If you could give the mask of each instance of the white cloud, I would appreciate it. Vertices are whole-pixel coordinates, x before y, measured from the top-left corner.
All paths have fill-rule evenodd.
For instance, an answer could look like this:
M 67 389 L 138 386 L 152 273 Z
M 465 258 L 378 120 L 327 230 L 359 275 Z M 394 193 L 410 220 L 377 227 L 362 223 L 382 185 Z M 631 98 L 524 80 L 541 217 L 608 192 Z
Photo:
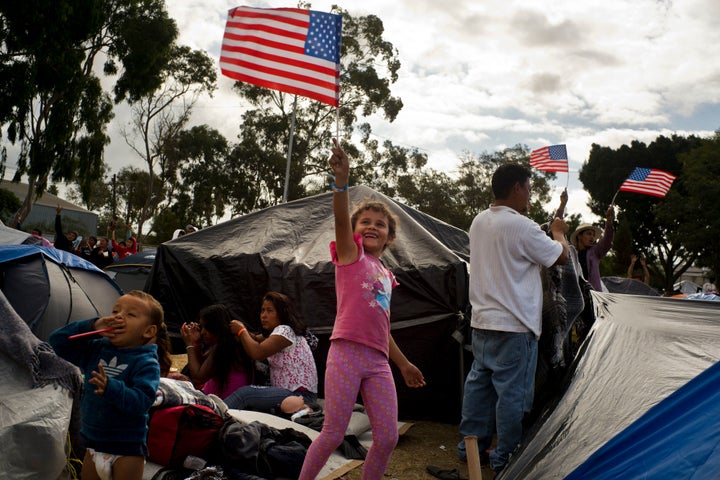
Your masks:
M 427 0 L 368 0 L 344 4 L 331 0 L 312 2 L 312 9 L 327 11 L 336 3 L 354 15 L 374 14 L 384 22 L 384 38 L 397 48 L 402 67 L 392 93 L 402 98 L 404 107 L 393 124 L 376 115 L 369 120 L 377 136 L 428 153 L 430 166 L 452 172 L 462 151 L 481 153 L 519 144 L 534 148 L 553 143 L 567 143 L 570 156 L 570 207 L 585 213 L 587 200 L 577 179 L 577 169 L 587 160 L 592 143 L 616 148 L 635 140 L 650 142 L 660 134 L 711 134 L 720 124 L 720 59 L 715 50 L 720 41 L 720 3 L 715 0 L 608 0 L 599 3 L 586 0 L 497 0 L 440 2 Z M 218 58 L 227 11 L 238 4 L 230 0 L 187 0 L 167 2 L 170 15 L 178 22 L 181 42 Z M 193 124 L 206 123 L 222 132 L 231 141 L 235 141 L 245 106 L 231 88 L 232 82 L 222 77 L 214 99 L 201 99 L 194 112 Z M 112 128 L 113 141 L 105 156 L 115 170 L 130 163 L 138 165 L 117 134 L 118 126 L 127 120 L 120 108 Z M 291 7 L 281 0 L 253 2 L 258 7 Z M 558 196 L 567 179 L 558 174 Z

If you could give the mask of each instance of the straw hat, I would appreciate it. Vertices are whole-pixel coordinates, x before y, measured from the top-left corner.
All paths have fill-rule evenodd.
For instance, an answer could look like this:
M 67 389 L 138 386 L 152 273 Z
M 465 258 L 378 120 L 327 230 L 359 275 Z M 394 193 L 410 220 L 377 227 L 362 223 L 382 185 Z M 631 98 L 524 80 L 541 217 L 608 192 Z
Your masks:
M 594 229 L 596 234 L 596 239 L 602 235 L 602 229 L 598 227 L 588 223 L 581 223 L 570 236 L 570 243 L 573 245 L 577 245 L 576 240 L 577 236 L 581 233 L 587 230 Z

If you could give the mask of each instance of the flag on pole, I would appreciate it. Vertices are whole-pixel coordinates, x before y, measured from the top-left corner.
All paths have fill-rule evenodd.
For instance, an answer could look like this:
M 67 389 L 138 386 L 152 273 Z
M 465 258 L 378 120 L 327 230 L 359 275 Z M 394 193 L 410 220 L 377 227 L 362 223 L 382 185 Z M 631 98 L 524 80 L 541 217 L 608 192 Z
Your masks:
M 547 146 L 539 149 L 533 150 L 530 155 L 530 165 L 540 170 L 548 172 L 568 172 L 568 157 L 566 147 L 563 143 L 558 145 Z
M 646 168 L 636 167 L 625 182 L 621 186 L 619 191 L 623 191 L 639 193 L 659 197 L 664 197 L 669 190 L 676 176 L 662 170 Z
M 295 8 L 276 8 L 270 9 L 246 7 L 236 7 L 229 11 L 221 50 L 220 65 L 223 74 L 233 79 L 255 85 L 311 98 L 338 107 L 340 54 L 342 25 L 342 15 Z

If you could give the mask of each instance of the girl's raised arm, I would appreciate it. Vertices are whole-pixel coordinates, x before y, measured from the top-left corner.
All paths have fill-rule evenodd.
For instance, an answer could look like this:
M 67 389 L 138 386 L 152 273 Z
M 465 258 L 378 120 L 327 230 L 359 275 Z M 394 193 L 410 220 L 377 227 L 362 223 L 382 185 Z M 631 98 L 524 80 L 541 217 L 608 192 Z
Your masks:
M 353 234 L 349 211 L 349 194 L 347 189 L 349 178 L 349 160 L 347 155 L 340 146 L 336 139 L 333 139 L 332 155 L 330 158 L 329 163 L 335 177 L 333 192 L 333 207 L 335 223 L 336 247 L 336 251 L 339 264 L 346 264 L 351 263 L 356 260 L 358 253 L 358 248 L 353 239 Z

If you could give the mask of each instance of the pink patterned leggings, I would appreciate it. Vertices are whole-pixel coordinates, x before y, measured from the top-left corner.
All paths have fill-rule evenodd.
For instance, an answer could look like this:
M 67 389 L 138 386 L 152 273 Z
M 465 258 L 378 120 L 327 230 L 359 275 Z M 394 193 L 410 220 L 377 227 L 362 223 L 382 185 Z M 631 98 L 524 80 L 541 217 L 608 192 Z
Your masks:
M 323 427 L 319 436 L 312 442 L 305 459 L 299 480 L 314 480 L 332 453 L 343 441 L 358 393 L 360 392 L 372 429 L 372 444 L 366 457 L 361 478 L 365 480 L 382 479 L 391 455 L 398 441 L 398 414 L 397 397 L 394 380 L 387 358 L 384 353 L 372 348 L 352 341 L 339 339 L 332 341 L 327 358 L 325 377 L 325 415 Z

